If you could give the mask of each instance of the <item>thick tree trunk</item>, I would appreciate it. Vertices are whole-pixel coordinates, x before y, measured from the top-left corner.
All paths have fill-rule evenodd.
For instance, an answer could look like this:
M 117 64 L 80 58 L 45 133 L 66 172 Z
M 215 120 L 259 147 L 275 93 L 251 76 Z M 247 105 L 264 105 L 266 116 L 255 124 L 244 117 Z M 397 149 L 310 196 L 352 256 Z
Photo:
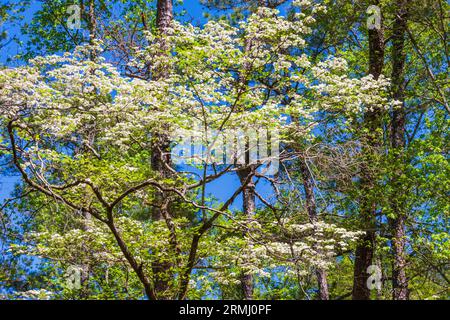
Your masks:
M 255 190 L 255 185 L 253 182 L 253 177 L 252 179 L 242 191 L 243 197 L 243 210 L 248 219 L 249 220 L 253 219 L 256 211 Z M 241 277 L 241 286 L 243 295 L 245 300 L 253 300 L 253 276 L 249 274 L 245 273 Z M 254 175 L 254 165 L 250 165 L 237 172 L 242 185 L 246 182 L 249 177 Z
M 306 205 L 309 218 L 310 222 L 314 224 L 318 222 L 318 216 L 317 212 L 316 201 L 314 191 L 313 178 L 310 172 L 305 159 L 300 159 L 300 170 L 302 175 L 306 201 Z M 316 274 L 319 291 L 319 300 L 329 300 L 329 293 L 328 288 L 327 275 L 326 271 L 322 268 L 316 268 Z M 314 245 L 312 249 L 316 249 Z
M 357 300 L 370 300 L 370 291 L 367 285 L 368 274 L 367 269 L 372 263 L 375 247 L 376 203 L 372 203 L 370 199 L 361 198 L 360 213 L 361 222 L 366 231 L 362 240 L 357 246 L 355 253 L 354 277 L 353 282 L 352 299 Z M 376 80 L 380 75 L 384 65 L 384 40 L 383 27 L 381 23 L 380 28 L 368 29 L 369 45 L 369 72 Z M 367 140 L 368 147 L 378 147 L 380 143 L 380 139 L 377 135 L 377 130 L 382 128 L 381 119 L 381 113 L 377 110 L 366 112 L 364 121 L 369 133 Z M 362 188 L 369 191 L 372 188 L 373 180 L 366 168 L 362 168 L 362 174 L 361 178 Z M 371 153 L 368 149 L 367 154 Z
M 391 221 L 391 226 L 393 233 L 393 238 L 392 242 L 394 255 L 393 268 L 392 274 L 393 296 L 393 300 L 408 300 L 409 298 L 408 279 L 405 272 L 406 264 L 406 255 L 405 251 L 406 243 L 406 239 L 405 222 L 406 218 L 404 212 L 402 212 L 402 208 L 398 208 L 397 217 Z
M 244 153 L 245 163 L 241 169 L 237 173 L 242 186 L 250 177 L 251 181 L 242 189 L 243 203 L 243 211 L 245 216 L 250 220 L 252 219 L 256 211 L 255 186 L 253 180 L 255 166 L 250 164 L 250 146 L 248 141 L 246 141 Z M 253 300 L 253 275 L 244 272 L 241 276 L 241 283 L 242 293 L 245 300 Z M 251 49 L 253 44 L 251 40 L 245 40 L 245 52 L 249 52 Z M 248 86 L 248 80 L 241 73 L 240 77 L 240 81 L 244 86 Z M 251 68 L 251 64 L 247 62 L 243 66 L 245 71 L 247 71 Z M 250 247 L 250 242 L 247 246 Z
M 151 165 L 153 170 L 160 173 L 162 177 L 166 177 L 171 173 L 166 166 L 171 166 L 170 151 L 169 147 L 170 145 L 170 141 L 167 136 L 158 132 L 155 132 L 153 141 Z M 172 0 L 157 0 L 157 28 L 161 38 L 159 39 L 162 55 L 166 49 L 167 44 L 164 38 L 168 31 L 173 18 L 173 4 Z M 166 78 L 168 75 L 168 68 L 163 68 L 154 75 L 154 79 Z M 163 218 L 160 208 L 153 209 L 153 220 L 162 220 Z
M 173 19 L 173 0 L 158 0 L 157 5 L 157 27 L 160 33 L 166 34 L 168 29 L 170 26 Z
M 157 132 L 153 132 L 153 141 L 151 163 L 152 170 L 159 173 L 162 177 L 167 178 L 170 174 L 170 170 L 167 168 L 171 166 L 170 147 L 170 141 L 167 135 Z M 167 49 L 167 45 L 164 37 L 168 32 L 171 23 L 173 19 L 173 0 L 157 0 L 157 28 L 160 35 L 160 44 L 162 55 Z M 154 289 L 157 297 L 163 299 L 167 297 L 161 295 L 169 290 L 169 279 L 166 278 L 167 272 L 172 266 L 170 262 L 166 261 L 157 261 L 152 264 L 153 273 Z M 162 192 L 156 191 L 154 206 L 152 210 L 152 221 L 161 221 L 166 216 L 170 215 L 170 212 L 164 212 L 161 210 L 168 210 L 169 206 L 162 207 L 165 196 Z M 160 79 L 168 76 L 168 68 L 163 68 L 154 75 L 154 79 Z
M 391 130 L 391 141 L 392 151 L 397 159 L 403 159 L 405 143 L 405 125 L 406 123 L 404 103 L 404 73 L 405 57 L 404 46 L 407 26 L 408 0 L 398 0 L 395 20 L 394 20 L 392 40 L 393 45 L 392 52 L 392 84 L 393 98 L 402 102 L 402 106 L 394 110 L 392 115 Z M 405 229 L 406 215 L 402 192 L 402 186 L 399 177 L 402 173 L 402 162 L 399 169 L 394 172 L 393 183 L 393 187 L 396 192 L 397 198 L 392 200 L 392 209 L 395 217 L 389 220 L 392 232 L 392 246 L 394 257 L 392 274 L 393 296 L 394 300 L 408 300 L 408 282 L 405 271 L 406 265 L 405 249 L 406 243 L 406 233 Z
M 373 230 L 367 230 L 361 242 L 356 247 L 355 254 L 354 277 L 352 295 L 352 300 L 370 300 L 370 291 L 367 285 L 368 276 L 367 269 L 372 263 L 374 253 L 375 233 Z M 367 227 L 373 225 L 372 217 L 368 216 L 362 216 L 363 223 L 365 222 Z M 370 227 L 367 229 L 371 229 Z

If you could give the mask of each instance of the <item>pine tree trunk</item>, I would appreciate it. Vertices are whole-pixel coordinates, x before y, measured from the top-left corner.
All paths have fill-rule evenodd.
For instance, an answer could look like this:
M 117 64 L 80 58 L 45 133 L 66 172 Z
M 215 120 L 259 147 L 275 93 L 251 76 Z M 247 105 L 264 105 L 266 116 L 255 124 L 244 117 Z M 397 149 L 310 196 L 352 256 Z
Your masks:
M 237 171 L 241 184 L 244 184 L 250 177 L 251 181 L 242 189 L 243 203 L 243 212 L 249 221 L 252 219 L 256 211 L 255 188 L 253 181 L 253 177 L 255 168 L 254 165 L 250 165 L 250 157 L 249 142 L 246 140 L 244 156 L 245 158 L 245 163 L 241 169 Z M 241 283 L 242 293 L 245 300 L 253 300 L 253 275 L 244 272 L 241 276 Z M 251 40 L 246 40 L 244 51 L 248 53 L 251 49 L 253 44 Z M 240 78 L 240 82 L 243 86 L 248 87 L 248 81 L 241 73 Z M 248 71 L 251 66 L 248 62 L 243 65 L 244 71 Z M 251 247 L 249 242 L 247 250 Z
M 167 136 L 158 132 L 155 132 L 153 141 L 151 165 L 153 170 L 160 173 L 161 177 L 167 177 L 170 173 L 167 167 L 171 165 L 170 152 L 169 145 L 170 147 L 170 141 Z M 158 0 L 157 5 L 157 28 L 161 38 L 159 39 L 162 55 L 167 49 L 167 45 L 164 37 L 168 32 L 171 23 L 173 19 L 173 5 L 172 0 Z M 168 68 L 163 68 L 154 75 L 155 80 L 169 77 L 168 76 Z M 154 220 L 160 220 L 164 218 L 159 208 L 153 209 L 153 216 Z
M 253 219 L 256 211 L 255 191 L 255 187 L 252 176 L 254 175 L 254 165 L 249 165 L 243 169 L 238 171 L 238 175 L 241 182 L 243 185 L 250 177 L 251 182 L 246 185 L 242 192 L 243 196 L 243 210 L 245 215 L 249 221 Z M 253 275 L 245 273 L 241 277 L 241 286 L 243 295 L 245 300 L 253 300 Z
M 158 0 L 157 5 L 157 27 L 159 32 L 163 34 L 167 34 L 169 28 L 172 22 L 173 18 L 173 0 Z
M 372 203 L 372 200 L 362 198 L 360 206 L 360 217 L 362 225 L 366 231 L 362 240 L 357 246 L 355 253 L 354 274 L 352 296 L 352 300 L 370 300 L 370 291 L 367 285 L 368 276 L 367 269 L 372 263 L 375 247 L 376 203 Z M 369 72 L 376 80 L 381 74 L 384 63 L 384 38 L 382 22 L 380 28 L 369 29 L 368 33 L 369 41 Z M 382 128 L 381 119 L 381 113 L 377 110 L 366 112 L 364 121 L 369 133 L 367 140 L 368 147 L 378 147 L 381 141 L 377 135 L 377 130 Z M 361 177 L 361 187 L 364 191 L 372 189 L 373 179 L 367 169 L 363 167 Z
M 405 126 L 406 124 L 404 102 L 404 75 L 405 55 L 404 48 L 407 24 L 407 13 L 408 0 L 399 0 L 397 3 L 396 17 L 394 21 L 392 40 L 393 45 L 392 54 L 392 84 L 393 98 L 402 102 L 402 106 L 394 110 L 392 115 L 391 130 L 391 141 L 392 151 L 397 159 L 404 159 L 404 149 L 406 144 L 405 137 Z M 392 232 L 392 246 L 394 256 L 392 273 L 393 295 L 393 300 L 408 300 L 408 282 L 405 271 L 406 265 L 405 246 L 406 248 L 406 232 L 405 227 L 406 217 L 405 204 L 403 198 L 401 181 L 399 183 L 399 177 L 402 173 L 403 160 L 401 161 L 400 168 L 394 172 L 394 176 L 392 182 L 397 198 L 392 200 L 392 210 L 395 218 L 390 219 L 390 224 Z
M 159 132 L 153 132 L 151 164 L 152 170 L 159 173 L 161 177 L 165 178 L 169 176 L 170 172 L 166 166 L 171 166 L 170 147 L 170 141 L 168 136 Z M 161 38 L 159 39 L 162 55 L 167 50 L 164 38 L 168 31 L 173 18 L 173 4 L 172 0 L 157 0 L 157 28 Z M 152 265 L 155 292 L 158 298 L 162 299 L 167 298 L 161 295 L 169 289 L 169 279 L 166 278 L 167 272 L 171 267 L 171 263 L 167 261 L 155 261 Z M 156 191 L 154 205 L 152 212 L 152 221 L 163 221 L 165 213 L 170 215 L 170 212 L 162 213 L 162 204 L 165 196 L 162 192 Z M 154 79 L 160 79 L 168 76 L 168 68 L 160 69 L 154 76 Z

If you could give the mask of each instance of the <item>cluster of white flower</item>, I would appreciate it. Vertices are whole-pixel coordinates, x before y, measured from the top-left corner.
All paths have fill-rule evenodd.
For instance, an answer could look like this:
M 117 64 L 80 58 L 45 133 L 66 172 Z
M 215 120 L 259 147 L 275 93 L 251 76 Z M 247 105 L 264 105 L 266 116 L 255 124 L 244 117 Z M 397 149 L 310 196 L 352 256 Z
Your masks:
M 338 253 L 346 250 L 358 240 L 363 233 L 358 231 L 350 231 L 332 224 L 321 222 L 299 224 L 289 217 L 272 223 L 271 228 L 267 229 L 254 219 L 254 227 L 245 222 L 246 237 L 229 237 L 212 253 L 215 258 L 213 266 L 217 267 L 212 274 L 216 281 L 224 285 L 240 283 L 242 274 L 251 274 L 260 277 L 270 277 L 273 271 L 283 267 L 287 276 L 296 277 L 307 274 L 311 268 L 327 269 L 332 265 L 333 261 Z M 278 231 L 273 235 L 273 228 Z
M 44 289 L 32 289 L 34 290 L 30 290 L 22 292 L 17 292 L 15 293 L 15 297 L 16 299 L 27 300 L 50 300 L 54 294 L 54 293 Z

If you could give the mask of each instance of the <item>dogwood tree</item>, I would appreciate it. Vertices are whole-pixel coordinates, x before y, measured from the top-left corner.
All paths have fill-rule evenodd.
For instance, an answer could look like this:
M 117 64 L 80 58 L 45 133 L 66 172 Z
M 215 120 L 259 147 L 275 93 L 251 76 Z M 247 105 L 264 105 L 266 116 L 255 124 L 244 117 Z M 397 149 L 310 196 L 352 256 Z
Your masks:
M 257 177 L 270 180 L 262 171 L 255 170 L 222 202 L 205 199 L 206 185 L 246 166 L 263 167 L 264 163 L 251 163 L 248 159 L 237 166 L 235 160 L 224 165 L 202 157 L 195 168 L 175 167 L 165 164 L 172 174 L 168 177 L 150 169 L 152 133 L 185 132 L 198 135 L 200 143 L 208 149 L 216 140 L 208 132 L 224 133 L 233 129 L 248 130 L 255 127 L 279 131 L 281 143 L 289 143 L 294 139 L 313 139 L 315 128 L 323 121 L 322 113 L 340 120 L 341 127 L 358 117 L 364 109 L 387 109 L 390 105 L 385 93 L 389 81 L 382 77 L 352 78 L 343 58 L 330 58 L 315 65 L 302 49 L 316 10 L 325 10 L 318 6 L 309 16 L 297 9 L 293 19 L 287 19 L 274 9 L 262 8 L 235 27 L 222 21 L 211 21 L 201 28 L 174 22 L 166 35 L 147 33 L 149 46 L 136 52 L 130 69 L 149 68 L 150 72 L 167 69 L 166 77 L 151 80 L 125 77 L 101 56 L 101 43 L 80 46 L 72 53 L 35 58 L 23 67 L 0 70 L 0 96 L 1 150 L 21 176 L 26 188 L 56 206 L 55 215 L 69 215 L 78 222 L 70 229 L 59 233 L 42 230 L 28 236 L 28 245 L 15 248 L 16 253 L 28 253 L 51 259 L 64 268 L 74 264 L 85 266 L 98 261 L 95 267 L 86 269 L 88 273 L 103 273 L 109 270 L 119 278 L 113 287 L 131 283 L 143 289 L 148 299 L 199 297 L 199 283 L 205 288 L 200 295 L 212 290 L 215 281 L 226 285 L 240 282 L 242 273 L 266 278 L 268 271 L 284 266 L 289 277 L 296 277 L 312 266 L 326 268 L 336 252 L 356 240 L 358 233 L 318 221 L 304 221 L 301 210 L 277 215 L 243 217 L 231 210 L 231 206 L 243 189 Z M 153 261 L 170 261 L 171 268 L 163 271 L 170 286 L 167 292 L 155 292 Z M 163 210 L 163 221 L 144 220 L 135 213 L 157 204 L 161 209 L 176 202 L 177 210 Z M 280 161 L 289 161 L 298 156 L 287 149 L 280 154 Z M 161 203 L 153 201 L 158 190 L 169 196 Z M 201 132 L 190 132 L 193 122 L 200 123 Z M 165 54 L 161 54 L 160 37 L 165 37 Z M 263 205 L 270 208 L 271 204 L 260 197 Z M 128 295 L 138 298 L 139 289 Z M 305 5 L 306 1 L 296 1 L 295 6 Z M 103 284 L 106 289 L 111 283 L 106 279 Z M 198 176 L 198 167 L 205 170 Z

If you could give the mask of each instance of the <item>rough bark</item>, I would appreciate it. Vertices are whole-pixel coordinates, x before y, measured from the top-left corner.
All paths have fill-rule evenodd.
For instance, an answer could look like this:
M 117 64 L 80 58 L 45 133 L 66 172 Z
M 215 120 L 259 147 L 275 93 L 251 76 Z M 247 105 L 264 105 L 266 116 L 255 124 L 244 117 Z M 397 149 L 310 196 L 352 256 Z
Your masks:
M 173 0 L 158 0 L 157 5 L 157 25 L 158 31 L 164 34 L 166 34 L 168 29 L 170 26 L 173 19 Z
M 243 210 L 244 214 L 249 220 L 252 219 L 256 209 L 255 188 L 253 181 L 255 166 L 250 164 L 250 150 L 249 141 L 246 141 L 244 155 L 245 159 L 245 163 L 241 169 L 237 172 L 241 183 L 243 200 Z M 244 272 L 241 276 L 241 285 L 243 296 L 245 300 L 253 300 L 253 276 Z M 240 75 L 240 81 L 243 86 L 248 86 L 248 81 L 246 73 L 251 69 L 251 63 L 247 63 L 243 65 L 244 73 Z M 244 51 L 246 52 L 250 52 L 253 44 L 252 41 L 246 40 Z M 250 179 L 250 182 L 244 186 L 244 183 Z
M 248 179 L 252 180 L 244 187 L 242 192 L 243 198 L 243 210 L 248 220 L 253 219 L 256 209 L 255 194 L 255 185 L 252 177 L 254 174 L 254 165 L 249 165 L 243 169 L 238 171 L 238 175 L 241 183 L 244 185 Z M 251 274 L 243 273 L 241 277 L 241 286 L 243 295 L 245 300 L 253 300 L 253 277 Z
M 308 214 L 310 222 L 314 224 L 318 222 L 318 217 L 315 197 L 314 190 L 313 178 L 307 164 L 305 159 L 300 159 L 300 170 L 302 175 L 305 194 L 306 204 Z M 327 277 L 327 273 L 325 269 L 321 268 L 317 268 L 315 272 L 317 279 L 319 291 L 319 300 L 329 300 L 329 295 Z M 313 249 L 317 250 L 316 246 L 313 246 Z
M 355 253 L 354 274 L 352 294 L 352 299 L 357 300 L 370 300 L 370 291 L 367 285 L 368 274 L 367 269 L 372 263 L 375 247 L 376 204 L 372 200 L 363 198 L 360 205 L 360 218 L 362 224 L 366 230 L 362 240 L 357 246 Z M 368 29 L 369 47 L 369 65 L 368 72 L 376 79 L 381 75 L 384 64 L 384 39 L 383 26 L 381 22 L 381 28 Z M 377 109 L 366 113 L 364 119 L 365 126 L 369 133 L 367 140 L 368 147 L 379 147 L 380 141 L 376 131 L 382 127 L 381 118 L 381 114 Z M 374 180 L 368 172 L 367 168 L 363 167 L 361 171 L 361 187 L 365 190 L 370 190 Z M 370 149 L 366 154 L 370 154 Z
M 404 77 L 405 55 L 404 47 L 407 29 L 408 7 L 408 0 L 398 0 L 396 14 L 393 27 L 392 44 L 392 88 L 393 98 L 402 102 L 401 106 L 393 111 L 391 123 L 391 143 L 392 151 L 397 159 L 402 159 L 406 142 L 405 137 L 405 133 L 406 117 L 404 103 L 404 85 L 405 81 Z M 392 182 L 398 198 L 392 200 L 392 209 L 394 217 L 390 219 L 390 225 L 392 232 L 392 246 L 394 257 L 392 274 L 393 296 L 393 300 L 407 300 L 409 296 L 408 291 L 408 280 L 405 273 L 406 263 L 406 255 L 405 251 L 406 243 L 406 232 L 405 228 L 406 214 L 404 202 L 402 199 L 402 186 L 399 177 L 402 173 L 402 162 L 399 167 L 395 170 Z
M 151 165 L 152 169 L 160 174 L 164 179 L 170 175 L 170 170 L 166 167 L 171 166 L 170 149 L 170 141 L 167 135 L 157 132 L 153 132 L 153 139 Z M 173 0 L 157 0 L 157 18 L 156 22 L 158 32 L 160 36 L 159 40 L 162 54 L 166 51 L 166 43 L 164 37 L 168 32 L 171 23 L 173 19 Z M 165 298 L 162 294 L 169 289 L 169 283 L 165 276 L 167 271 L 171 266 L 170 262 L 164 261 L 155 261 L 152 266 L 154 277 L 154 286 L 156 294 L 159 298 Z M 169 205 L 163 207 L 162 203 L 165 196 L 163 192 L 156 191 L 154 206 L 152 210 L 152 221 L 162 221 L 165 217 L 170 216 Z M 154 76 L 155 79 L 160 79 L 168 76 L 168 69 L 160 69 Z M 164 209 L 168 212 L 163 212 Z
M 153 142 L 151 164 L 154 171 L 159 172 L 161 176 L 166 177 L 170 175 L 170 172 L 167 167 L 171 165 L 170 152 L 169 145 L 170 147 L 170 141 L 166 135 L 155 132 Z M 160 36 L 159 43 L 161 50 L 161 54 L 164 54 L 167 49 L 167 45 L 164 37 L 169 31 L 170 25 L 173 19 L 173 0 L 158 0 L 157 3 L 157 20 L 156 18 L 157 29 Z M 154 80 L 168 77 L 168 68 L 164 68 L 157 71 L 154 75 Z M 164 218 L 159 207 L 154 210 L 153 217 L 156 220 L 160 220 Z

